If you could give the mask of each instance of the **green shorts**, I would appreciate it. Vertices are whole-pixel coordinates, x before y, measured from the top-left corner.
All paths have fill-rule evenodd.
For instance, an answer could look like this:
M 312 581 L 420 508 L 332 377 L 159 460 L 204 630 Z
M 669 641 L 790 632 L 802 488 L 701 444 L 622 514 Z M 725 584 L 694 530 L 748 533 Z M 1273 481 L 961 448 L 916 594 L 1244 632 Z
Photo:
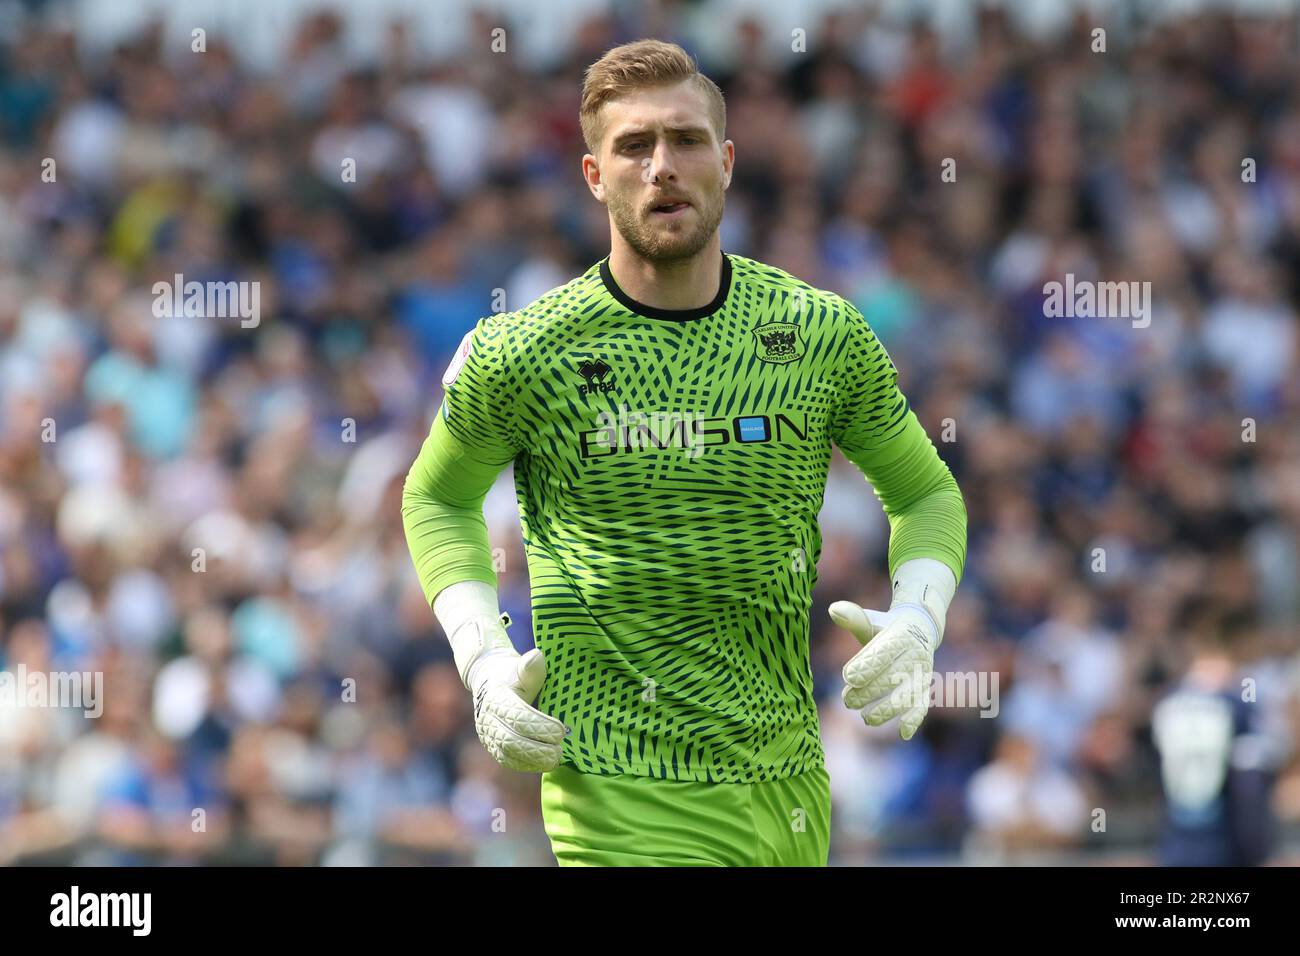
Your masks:
M 580 773 L 567 764 L 542 775 L 541 798 L 543 822 L 557 861 L 564 866 L 827 866 L 829 849 L 830 797 L 828 772 L 821 768 L 782 780 L 750 784 L 673 781 L 639 776 Z

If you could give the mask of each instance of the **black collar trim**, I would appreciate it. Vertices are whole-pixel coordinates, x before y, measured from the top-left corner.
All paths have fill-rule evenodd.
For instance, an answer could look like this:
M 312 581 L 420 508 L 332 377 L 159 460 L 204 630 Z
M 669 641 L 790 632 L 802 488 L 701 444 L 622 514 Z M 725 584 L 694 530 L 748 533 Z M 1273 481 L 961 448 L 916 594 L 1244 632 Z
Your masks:
M 719 288 L 713 300 L 704 306 L 690 309 L 666 309 L 653 307 L 639 302 L 627 295 L 616 283 L 610 270 L 608 256 L 600 262 L 600 276 L 603 284 L 612 297 L 631 312 L 648 318 L 675 321 L 688 321 L 710 316 L 721 308 L 729 295 L 732 275 L 732 267 L 729 256 L 723 252 Z

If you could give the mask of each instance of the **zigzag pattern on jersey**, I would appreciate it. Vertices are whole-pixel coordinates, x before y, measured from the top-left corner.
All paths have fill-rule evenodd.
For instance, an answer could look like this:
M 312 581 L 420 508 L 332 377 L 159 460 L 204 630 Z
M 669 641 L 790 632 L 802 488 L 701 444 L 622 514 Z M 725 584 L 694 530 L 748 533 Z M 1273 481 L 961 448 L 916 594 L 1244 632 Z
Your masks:
M 534 637 L 547 656 L 548 678 L 537 705 L 572 727 L 564 757 L 583 771 L 711 781 L 750 782 L 788 777 L 823 764 L 808 659 L 808 618 L 821 542 L 818 520 L 834 434 L 867 448 L 900 427 L 906 414 L 888 357 L 862 319 L 843 300 L 755 261 L 732 255 L 732 287 L 724 305 L 711 315 L 680 322 L 637 316 L 614 299 L 600 279 L 598 265 L 518 312 L 484 318 L 476 327 L 472 355 L 449 393 L 448 427 L 465 443 L 507 448 L 513 458 L 532 591 Z M 584 457 L 576 434 L 625 420 L 629 411 L 654 411 L 725 420 L 766 414 L 790 441 L 732 442 L 688 455 L 680 446 Z M 761 361 L 753 330 L 771 321 L 797 324 L 804 355 L 782 365 Z M 598 360 L 609 366 L 615 388 L 582 394 L 580 365 Z M 778 410 L 794 427 L 778 426 Z

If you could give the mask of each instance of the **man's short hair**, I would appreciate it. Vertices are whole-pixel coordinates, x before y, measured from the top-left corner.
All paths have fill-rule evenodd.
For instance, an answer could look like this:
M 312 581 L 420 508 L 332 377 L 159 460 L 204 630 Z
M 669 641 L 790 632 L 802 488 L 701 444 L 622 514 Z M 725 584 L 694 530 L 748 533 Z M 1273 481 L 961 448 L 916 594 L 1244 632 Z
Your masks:
M 719 144 L 725 139 L 726 108 L 722 92 L 714 82 L 700 72 L 694 59 L 679 45 L 651 39 L 644 39 L 612 48 L 586 70 L 583 87 L 579 118 L 584 139 L 590 153 L 598 155 L 604 133 L 604 125 L 599 116 L 603 104 L 639 90 L 691 80 L 704 94 Z

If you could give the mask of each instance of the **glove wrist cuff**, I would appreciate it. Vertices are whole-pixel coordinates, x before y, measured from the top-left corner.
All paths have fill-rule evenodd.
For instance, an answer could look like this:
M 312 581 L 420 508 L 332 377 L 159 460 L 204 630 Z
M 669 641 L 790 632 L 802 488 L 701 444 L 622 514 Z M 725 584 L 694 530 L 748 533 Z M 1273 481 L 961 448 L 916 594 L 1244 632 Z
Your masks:
M 942 638 L 942 629 L 931 611 L 922 605 L 908 602 L 891 604 L 890 613 L 905 612 L 896 616 L 901 618 L 905 614 L 918 620 L 920 625 L 925 632 L 928 649 L 933 653 L 938 647 Z
M 955 593 L 957 582 L 952 570 L 942 563 L 933 559 L 922 558 L 907 561 L 898 567 L 893 576 L 893 595 L 890 610 L 905 607 L 912 607 L 924 613 L 933 624 L 935 637 L 933 648 L 937 650 L 943 639 L 947 611 Z
M 476 580 L 464 580 L 448 586 L 438 593 L 433 602 L 433 610 L 448 637 L 453 653 L 458 674 L 467 689 L 471 688 L 470 671 L 477 660 L 491 652 L 506 651 L 517 653 L 505 631 L 510 623 L 509 616 L 499 611 L 497 590 L 492 585 Z
M 508 615 L 503 613 L 498 617 L 485 616 L 472 618 L 462 623 L 450 639 L 457 671 L 465 687 L 472 690 L 474 685 L 473 676 L 477 664 L 489 657 L 507 654 L 519 656 L 505 629 L 510 622 Z

